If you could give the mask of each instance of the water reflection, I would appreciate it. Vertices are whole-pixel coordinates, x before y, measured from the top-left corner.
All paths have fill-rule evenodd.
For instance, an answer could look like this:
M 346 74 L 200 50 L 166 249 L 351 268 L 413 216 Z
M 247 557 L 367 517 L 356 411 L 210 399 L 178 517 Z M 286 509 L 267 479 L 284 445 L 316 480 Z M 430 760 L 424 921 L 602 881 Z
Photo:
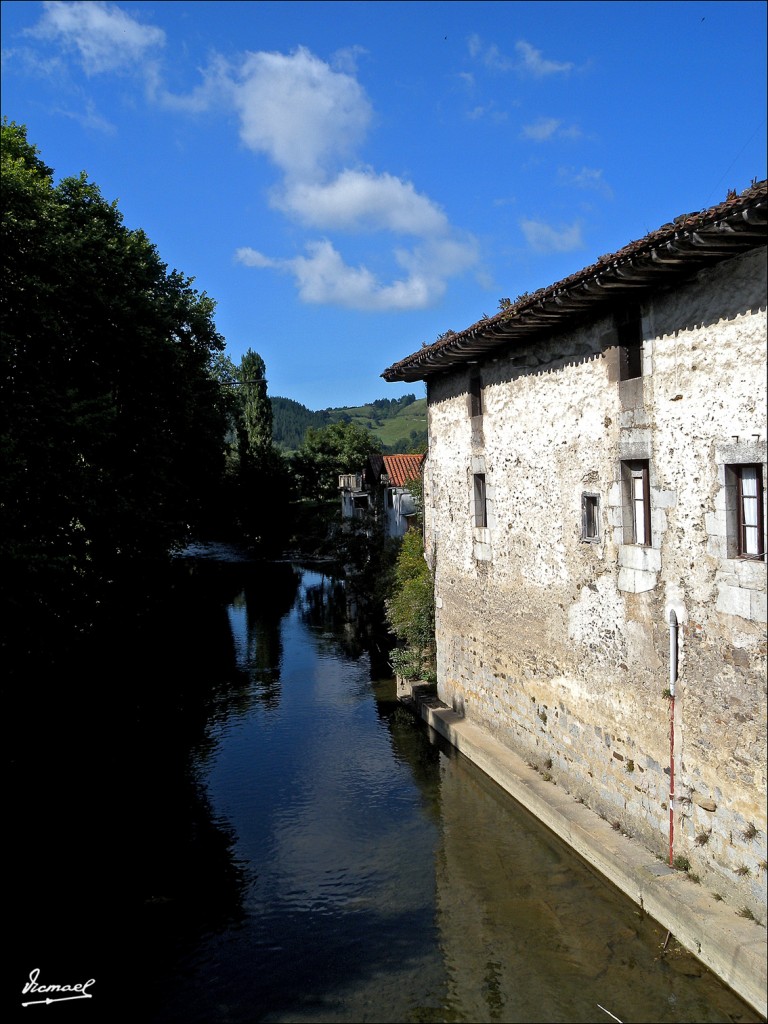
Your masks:
M 159 618 L 93 652 L 87 699 L 73 690 L 36 720 L 19 745 L 17 821 L 25 823 L 12 876 L 25 894 L 23 911 L 12 925 L 21 979 L 43 961 L 63 977 L 96 976 L 102 1017 L 124 1009 L 148 1024 L 243 1022 L 603 1021 L 602 1005 L 624 1021 L 750 1021 L 756 1017 L 687 954 L 663 950 L 660 930 L 490 782 L 397 704 L 392 680 L 379 676 L 371 630 L 354 622 L 342 581 L 330 573 L 290 566 L 193 559 L 181 564 Z M 32 812 L 45 793 L 45 814 Z
M 610 1020 L 601 1005 L 623 1020 L 751 1020 L 753 1015 L 686 953 L 661 951 L 664 935 L 628 901 L 606 884 L 486 778 L 419 725 L 395 700 L 393 682 L 373 679 L 365 632 L 355 632 L 342 581 L 321 573 L 303 571 L 292 609 L 277 623 L 269 609 L 269 630 L 244 615 L 241 594 L 231 595 L 228 613 L 236 649 L 249 651 L 247 664 L 237 655 L 238 670 L 252 682 L 247 714 L 235 686 L 212 720 L 209 746 L 193 760 L 219 833 L 229 838 L 228 856 L 239 880 L 236 918 L 226 925 L 212 923 L 184 946 L 160 988 L 154 1021 L 206 1021 L 579 1021 Z M 279 700 L 270 703 L 257 696 L 266 671 L 278 672 Z

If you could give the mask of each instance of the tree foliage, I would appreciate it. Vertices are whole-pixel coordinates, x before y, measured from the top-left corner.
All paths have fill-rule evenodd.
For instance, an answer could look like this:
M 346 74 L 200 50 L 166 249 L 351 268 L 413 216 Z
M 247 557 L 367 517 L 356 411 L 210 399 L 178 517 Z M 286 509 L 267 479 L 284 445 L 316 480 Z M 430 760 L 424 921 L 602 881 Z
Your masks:
M 329 499 L 338 495 L 338 475 L 359 471 L 363 467 L 369 455 L 381 452 L 380 443 L 364 428 L 351 422 L 340 421 L 321 428 L 308 428 L 301 449 L 292 457 L 291 462 L 302 497 L 318 499 Z
M 266 366 L 261 356 L 249 348 L 241 358 L 238 377 L 240 386 L 239 392 L 242 415 L 242 435 L 240 449 L 241 463 L 250 462 L 259 463 L 272 448 L 273 411 L 267 393 Z
M 142 230 L 128 230 L 115 203 L 108 203 L 84 173 L 57 183 L 20 125 L 2 121 L 2 217 L 0 255 L 3 276 L 0 426 L 0 542 L 13 609 L 18 612 L 30 600 L 54 615 L 67 608 L 68 594 L 87 595 L 94 601 L 132 566 L 163 557 L 207 517 L 207 496 L 215 491 L 223 465 L 224 407 L 222 391 L 211 372 L 212 359 L 224 346 L 213 321 L 214 301 L 192 288 L 193 279 L 167 267 Z
M 236 366 L 229 356 L 220 354 L 214 360 L 213 371 L 226 395 L 227 428 L 226 435 L 226 469 L 218 527 L 219 536 L 231 534 L 237 539 L 247 541 L 254 553 L 264 556 L 281 552 L 291 533 L 290 503 L 294 490 L 292 475 L 286 458 L 273 442 L 273 407 L 267 392 L 266 365 L 261 356 L 249 348 Z

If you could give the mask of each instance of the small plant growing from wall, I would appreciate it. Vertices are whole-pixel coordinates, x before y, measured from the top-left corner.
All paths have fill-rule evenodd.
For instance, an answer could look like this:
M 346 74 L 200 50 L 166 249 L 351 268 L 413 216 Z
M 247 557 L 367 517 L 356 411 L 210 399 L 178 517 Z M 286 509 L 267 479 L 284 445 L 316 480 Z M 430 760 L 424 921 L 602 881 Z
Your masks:
M 738 876 L 743 877 L 749 876 L 751 872 L 749 866 L 742 864 L 737 868 L 735 872 Z
M 697 832 L 694 842 L 699 846 L 703 846 L 708 843 L 711 836 L 711 830 Z
M 758 920 L 755 916 L 751 909 L 745 906 L 741 908 L 737 911 L 737 916 L 745 919 L 754 921 L 759 924 Z
M 759 831 L 753 823 L 749 823 L 742 833 L 742 837 L 744 841 L 749 842 L 755 838 L 759 835 Z
M 674 858 L 673 865 L 674 868 L 680 871 L 688 872 L 691 866 L 689 859 L 681 855 L 679 855 Z
M 625 770 L 628 774 L 634 772 L 635 768 L 635 764 L 633 759 L 628 759 L 625 763 Z

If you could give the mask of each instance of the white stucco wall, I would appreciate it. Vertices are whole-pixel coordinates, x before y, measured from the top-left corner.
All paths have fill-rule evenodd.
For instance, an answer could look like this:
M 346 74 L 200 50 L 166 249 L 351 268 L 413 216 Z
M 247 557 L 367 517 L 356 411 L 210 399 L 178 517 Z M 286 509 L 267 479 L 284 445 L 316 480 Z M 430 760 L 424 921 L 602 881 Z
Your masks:
M 727 463 L 761 463 L 766 481 L 766 266 L 764 248 L 719 265 L 643 303 L 644 375 L 638 382 L 615 381 L 610 317 L 482 363 L 483 417 L 470 418 L 468 398 L 470 367 L 429 382 L 430 451 L 425 473 L 426 547 L 436 578 L 439 695 L 552 775 L 556 782 L 662 854 L 668 849 L 669 785 L 668 617 L 673 608 L 681 624 L 679 676 L 675 706 L 675 846 L 711 888 L 748 906 L 765 908 L 766 770 L 766 564 L 728 557 L 724 484 Z M 649 461 L 652 543 L 647 548 L 625 543 L 621 460 Z M 584 492 L 599 496 L 600 535 L 595 543 L 581 540 L 581 503 Z M 486 475 L 488 527 L 473 526 L 473 476 Z

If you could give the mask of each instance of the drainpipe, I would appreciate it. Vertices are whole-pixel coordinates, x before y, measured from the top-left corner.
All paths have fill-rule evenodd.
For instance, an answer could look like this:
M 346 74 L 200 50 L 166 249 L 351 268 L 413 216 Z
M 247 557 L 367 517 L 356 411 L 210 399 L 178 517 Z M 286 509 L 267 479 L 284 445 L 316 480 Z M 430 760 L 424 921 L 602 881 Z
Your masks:
M 670 700 L 670 769 L 669 773 L 670 781 L 669 804 L 669 865 L 673 867 L 674 819 L 674 726 L 675 702 L 675 688 L 678 672 L 678 620 L 674 610 L 669 611 L 669 641 L 670 663 L 669 688 Z

